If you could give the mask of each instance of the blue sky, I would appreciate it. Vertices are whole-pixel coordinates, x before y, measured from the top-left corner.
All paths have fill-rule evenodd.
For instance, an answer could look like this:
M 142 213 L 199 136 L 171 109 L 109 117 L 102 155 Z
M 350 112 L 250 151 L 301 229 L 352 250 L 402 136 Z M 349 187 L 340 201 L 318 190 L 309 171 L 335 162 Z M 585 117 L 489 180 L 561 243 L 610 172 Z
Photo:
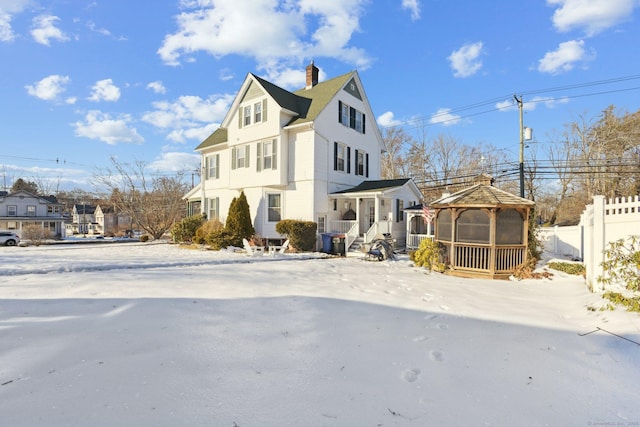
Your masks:
M 498 0 L 486 1 L 420 0 L 95 0 L 0 0 L 0 167 L 2 188 L 19 178 L 45 183 L 49 189 L 93 189 L 90 178 L 97 170 L 109 166 L 112 155 L 122 161 L 142 161 L 160 173 L 170 175 L 181 169 L 195 170 L 200 162 L 193 149 L 217 127 L 249 71 L 292 91 L 304 86 L 304 68 L 312 59 L 319 68 L 321 81 L 357 69 L 380 126 L 403 125 L 410 134 L 424 128 L 430 136 L 446 134 L 465 144 L 489 143 L 517 159 L 519 135 L 518 113 L 512 95 L 524 95 L 525 125 L 534 129 L 534 147 L 542 152 L 565 124 L 581 116 L 595 117 L 610 104 L 630 113 L 640 108 L 639 0 Z

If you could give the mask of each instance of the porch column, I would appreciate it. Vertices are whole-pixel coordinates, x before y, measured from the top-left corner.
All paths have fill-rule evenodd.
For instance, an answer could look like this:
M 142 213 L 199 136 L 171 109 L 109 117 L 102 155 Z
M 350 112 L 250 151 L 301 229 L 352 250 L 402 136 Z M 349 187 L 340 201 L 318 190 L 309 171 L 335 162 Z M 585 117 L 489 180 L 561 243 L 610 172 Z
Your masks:
M 379 229 L 380 209 L 380 199 L 379 194 L 375 194 L 374 209 L 374 223 L 376 227 L 376 231 L 375 235 L 379 233 Z

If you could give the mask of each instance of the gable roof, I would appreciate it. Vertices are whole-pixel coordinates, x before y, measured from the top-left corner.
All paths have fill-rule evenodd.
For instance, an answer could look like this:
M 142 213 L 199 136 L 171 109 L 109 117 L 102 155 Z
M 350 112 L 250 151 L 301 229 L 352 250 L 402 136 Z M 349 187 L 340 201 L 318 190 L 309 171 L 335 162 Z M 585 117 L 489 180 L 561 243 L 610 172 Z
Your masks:
M 195 148 L 195 150 L 200 150 L 212 146 L 227 142 L 228 138 L 227 133 L 227 128 L 218 128 L 214 132 Z

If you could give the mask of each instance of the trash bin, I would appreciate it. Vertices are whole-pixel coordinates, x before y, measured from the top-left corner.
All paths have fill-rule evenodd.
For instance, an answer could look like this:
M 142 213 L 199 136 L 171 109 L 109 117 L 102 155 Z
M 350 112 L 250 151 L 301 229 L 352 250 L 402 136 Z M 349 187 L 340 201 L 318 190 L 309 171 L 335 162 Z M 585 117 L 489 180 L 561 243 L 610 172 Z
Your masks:
M 332 241 L 333 235 L 334 234 L 328 233 L 323 233 L 321 234 L 322 240 L 322 252 L 327 253 L 332 253 L 333 245 Z
M 336 255 L 346 256 L 345 238 L 345 234 L 334 234 L 331 239 L 332 243 L 332 253 Z

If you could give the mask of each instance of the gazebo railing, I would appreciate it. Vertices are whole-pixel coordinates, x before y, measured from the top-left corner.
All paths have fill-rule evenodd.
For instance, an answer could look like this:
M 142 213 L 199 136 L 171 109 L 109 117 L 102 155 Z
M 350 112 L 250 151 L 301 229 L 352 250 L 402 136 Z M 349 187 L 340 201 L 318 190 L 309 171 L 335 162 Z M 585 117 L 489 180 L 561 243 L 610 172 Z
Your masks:
M 454 255 L 451 260 L 452 264 L 452 268 L 457 269 L 471 270 L 481 272 L 491 273 L 512 272 L 516 267 L 524 262 L 526 249 L 525 245 L 495 246 L 495 261 L 492 269 L 491 259 L 493 248 L 488 245 L 459 243 L 455 243 L 454 248 Z

